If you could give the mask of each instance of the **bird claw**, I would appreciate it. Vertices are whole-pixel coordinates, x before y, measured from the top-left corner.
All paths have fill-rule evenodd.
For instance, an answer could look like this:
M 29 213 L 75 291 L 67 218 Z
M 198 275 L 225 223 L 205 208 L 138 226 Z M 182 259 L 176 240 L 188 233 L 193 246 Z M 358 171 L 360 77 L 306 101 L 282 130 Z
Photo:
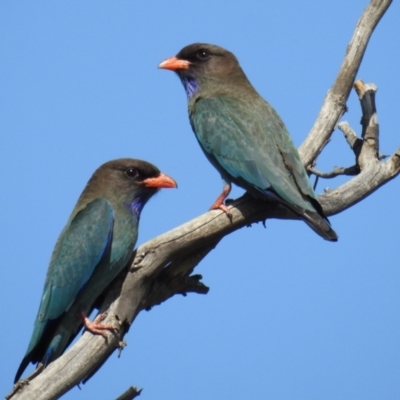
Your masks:
M 210 210 L 217 210 L 219 209 L 223 211 L 232 222 L 232 215 L 230 211 L 225 203 L 225 201 L 231 190 L 231 185 L 228 183 L 224 181 L 224 186 L 223 191 L 218 197 L 211 207 Z
M 215 204 L 210 208 L 210 212 L 212 210 L 222 210 L 227 216 L 231 221 L 233 217 L 228 207 L 223 203 L 222 203 L 218 205 L 215 205 Z
M 114 331 L 115 329 L 112 325 L 108 325 L 102 324 L 101 323 L 105 318 L 107 314 L 105 313 L 99 314 L 92 322 L 85 314 L 81 313 L 80 315 L 80 319 L 81 319 L 84 325 L 87 330 L 94 334 L 99 334 L 106 338 L 107 338 L 106 334 L 105 334 L 104 330 Z

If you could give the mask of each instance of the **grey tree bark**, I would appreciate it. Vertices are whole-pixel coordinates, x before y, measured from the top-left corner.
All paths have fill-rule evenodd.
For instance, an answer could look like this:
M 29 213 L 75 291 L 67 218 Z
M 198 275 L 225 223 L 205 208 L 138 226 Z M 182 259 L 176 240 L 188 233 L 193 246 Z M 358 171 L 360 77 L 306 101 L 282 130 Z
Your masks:
M 24 381 L 18 382 L 6 398 L 15 400 L 30 399 L 42 400 L 58 398 L 74 386 L 89 379 L 103 364 L 114 351 L 124 347 L 123 338 L 140 311 L 146 310 L 165 301 L 176 294 L 197 293 L 207 293 L 208 289 L 201 281 L 201 275 L 191 275 L 195 267 L 218 243 L 223 237 L 236 230 L 257 222 L 262 222 L 269 218 L 296 219 L 295 215 L 283 206 L 272 202 L 266 208 L 265 203 L 244 195 L 230 204 L 231 222 L 222 211 L 210 211 L 141 245 L 132 256 L 132 262 L 108 290 L 100 311 L 108 313 L 105 323 L 115 325 L 116 331 L 108 333 L 107 341 L 102 337 L 85 332 L 76 344 L 61 357 L 47 367 Z M 346 183 L 320 196 L 319 200 L 327 216 L 339 213 L 359 202 L 400 173 L 400 147 L 385 161 L 379 152 L 379 129 L 375 103 L 376 85 L 354 80 L 370 38 L 376 26 L 390 5 L 392 0 L 371 0 L 359 20 L 335 82 L 327 94 L 316 122 L 299 150 L 302 159 L 309 172 L 320 177 L 329 178 L 339 175 L 353 176 Z M 316 159 L 328 141 L 337 125 L 355 155 L 355 165 L 325 173 L 314 169 Z M 358 94 L 362 110 L 362 132 L 359 138 L 346 122 L 338 123 L 346 108 L 346 102 L 353 85 Z M 132 399 L 141 393 L 136 388 L 129 388 L 119 398 Z

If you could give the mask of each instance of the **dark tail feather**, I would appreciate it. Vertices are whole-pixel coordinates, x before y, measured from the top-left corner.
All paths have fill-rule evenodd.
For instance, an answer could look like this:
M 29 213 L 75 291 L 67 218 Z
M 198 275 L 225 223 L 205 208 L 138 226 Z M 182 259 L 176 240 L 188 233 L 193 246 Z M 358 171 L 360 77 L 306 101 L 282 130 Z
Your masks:
M 43 360 L 45 355 L 49 350 L 50 341 L 52 340 L 55 329 L 60 319 L 50 320 L 42 322 L 36 319 L 34 326 L 34 330 L 29 344 L 28 349 L 20 365 L 16 374 L 14 384 L 18 381 L 29 364 L 30 362 L 34 364 L 40 362 L 45 363 L 45 367 L 49 363 Z
M 42 355 L 43 351 L 43 348 L 39 347 L 34 348 L 33 350 L 26 354 L 21 363 L 17 371 L 15 378 L 14 383 L 17 383 L 20 379 L 23 373 L 29 364 L 29 363 L 36 364 L 40 362 L 45 367 L 51 362 L 53 361 L 53 349 L 50 345 L 44 355 Z
M 310 211 L 305 209 L 301 216 L 302 218 L 307 224 L 312 229 L 319 235 L 326 240 L 335 242 L 339 239 L 335 231 L 332 229 L 328 220 L 326 217 L 322 216 L 317 212 Z
M 25 356 L 20 365 L 17 372 L 14 380 L 14 384 L 18 382 L 24 371 L 26 369 L 30 362 L 30 354 L 29 354 Z
M 324 239 L 330 241 L 334 242 L 338 240 L 338 237 L 336 233 L 331 227 L 330 223 L 328 219 L 324 214 L 323 210 L 320 204 L 316 199 L 309 196 L 308 200 L 316 211 L 308 210 L 294 204 L 289 203 L 280 197 L 277 193 L 272 190 L 267 190 L 263 192 L 268 196 L 287 206 L 290 209 L 302 218 L 305 223 L 319 235 Z

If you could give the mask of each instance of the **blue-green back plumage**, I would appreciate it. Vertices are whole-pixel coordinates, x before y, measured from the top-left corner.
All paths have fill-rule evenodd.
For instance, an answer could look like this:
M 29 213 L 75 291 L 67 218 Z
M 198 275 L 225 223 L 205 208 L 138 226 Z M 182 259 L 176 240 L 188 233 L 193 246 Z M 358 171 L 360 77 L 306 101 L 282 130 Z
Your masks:
M 87 283 L 95 268 L 108 250 L 111 241 L 114 220 L 113 216 L 114 212 L 112 206 L 108 200 L 101 198 L 97 198 L 88 204 L 76 214 L 63 230 L 54 250 L 48 271 L 38 317 L 39 321 L 56 318 L 69 309 L 73 300 L 79 292 Z
M 288 134 L 277 137 L 271 133 L 275 131 L 286 133 L 286 129 L 277 115 L 273 120 L 266 112 L 261 114 L 258 121 L 246 119 L 246 115 L 243 115 L 243 105 L 236 101 L 221 96 L 216 98 L 199 98 L 190 111 L 190 119 L 197 138 L 206 155 L 222 175 L 227 174 L 232 182 L 245 182 L 262 193 L 271 188 L 288 203 L 293 203 L 307 209 L 314 210 L 310 203 L 308 197 L 316 198 L 314 193 L 297 153 L 292 151 L 294 146 Z M 292 185 L 295 178 L 298 186 Z M 267 108 L 267 111 L 274 112 L 272 108 Z M 287 166 L 283 157 L 287 157 Z M 295 167 L 289 169 L 289 164 Z

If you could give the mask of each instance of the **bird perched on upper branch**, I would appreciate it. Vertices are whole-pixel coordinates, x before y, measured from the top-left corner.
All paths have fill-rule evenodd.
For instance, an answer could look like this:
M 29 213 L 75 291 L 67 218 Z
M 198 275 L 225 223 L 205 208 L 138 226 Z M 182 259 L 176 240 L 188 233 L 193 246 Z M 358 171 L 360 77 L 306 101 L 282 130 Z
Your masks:
M 173 179 L 159 171 L 157 167 L 145 161 L 125 158 L 111 161 L 104 164 L 97 169 L 87 184 L 57 242 L 53 252 L 48 270 L 38 313 L 28 348 L 15 377 L 16 383 L 29 363 L 42 362 L 45 366 L 56 359 L 62 354 L 84 324 L 90 332 L 104 334 L 104 329 L 113 330 L 113 326 L 100 324 L 102 316 L 97 317 L 94 322 L 90 322 L 86 316 L 94 309 L 95 303 L 114 278 L 121 272 L 128 263 L 137 240 L 140 215 L 145 203 L 161 188 L 173 188 L 178 187 Z
M 327 240 L 336 241 L 337 237 L 322 209 L 317 199 L 299 155 L 282 120 L 276 112 L 257 92 L 251 84 L 232 53 L 215 45 L 196 43 L 185 47 L 175 56 L 167 59 L 159 64 L 159 68 L 175 71 L 183 83 L 188 99 L 190 123 L 198 141 L 207 158 L 220 173 L 223 181 L 223 191 L 210 209 L 221 209 L 229 215 L 229 211 L 224 202 L 230 191 L 232 182 L 242 187 L 255 197 L 276 200 L 290 209 L 308 224 L 314 231 Z

